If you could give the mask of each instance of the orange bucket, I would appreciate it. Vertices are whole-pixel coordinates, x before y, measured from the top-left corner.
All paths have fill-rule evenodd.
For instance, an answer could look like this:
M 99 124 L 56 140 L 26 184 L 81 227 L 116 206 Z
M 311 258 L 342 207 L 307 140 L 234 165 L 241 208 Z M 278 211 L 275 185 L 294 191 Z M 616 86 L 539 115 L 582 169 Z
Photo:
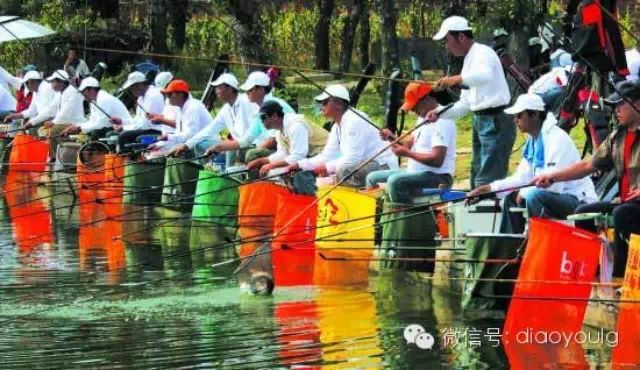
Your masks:
M 111 153 L 109 154 L 105 154 L 104 161 L 104 180 L 108 182 L 115 182 L 122 183 L 122 179 L 124 176 L 124 172 L 125 158 L 127 157 L 120 155 Z
M 17 134 L 14 138 L 9 161 L 11 169 L 15 171 L 25 171 L 42 172 L 45 170 L 47 161 L 49 156 L 49 144 L 47 140 L 38 139 L 26 134 Z
M 77 181 L 78 185 L 87 184 L 103 183 L 105 177 L 104 173 L 101 169 L 97 168 L 95 170 L 91 170 L 84 164 L 78 158 L 77 162 L 77 166 L 76 170 L 77 176 Z

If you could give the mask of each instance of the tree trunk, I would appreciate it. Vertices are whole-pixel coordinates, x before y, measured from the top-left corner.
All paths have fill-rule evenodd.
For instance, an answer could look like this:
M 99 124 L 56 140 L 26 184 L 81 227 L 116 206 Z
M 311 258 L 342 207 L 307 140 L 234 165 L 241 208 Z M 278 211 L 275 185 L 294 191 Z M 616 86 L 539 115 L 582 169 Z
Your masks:
M 369 1 L 370 0 L 362 0 L 362 5 L 360 8 L 360 38 L 359 42 L 360 58 L 361 69 L 365 69 L 370 61 L 369 55 L 370 33 Z
M 169 0 L 171 23 L 173 30 L 172 38 L 173 46 L 176 50 L 181 50 L 185 44 L 186 24 L 187 20 L 188 0 Z
M 261 25 L 262 2 L 257 0 L 228 0 L 228 11 L 235 19 L 234 25 L 235 31 L 238 35 L 241 55 L 246 62 L 254 62 L 268 64 L 270 60 L 268 52 L 268 48 L 263 45 L 263 33 Z
M 340 65 L 339 70 L 343 72 L 348 72 L 351 64 L 352 55 L 356 30 L 358 23 L 363 0 L 354 0 L 353 6 L 349 8 L 347 17 L 345 21 L 342 36 L 342 47 L 340 59 Z
M 163 54 L 168 52 L 167 43 L 167 5 L 166 0 L 150 0 L 150 29 L 151 33 L 150 50 L 153 53 L 158 53 Z
M 391 0 L 379 0 L 380 4 L 380 9 L 379 13 L 381 17 L 382 38 L 383 56 L 383 71 L 384 75 L 389 75 L 394 67 L 399 67 L 399 49 L 398 40 L 396 32 L 397 18 L 397 14 L 395 6 L 395 1 Z
M 94 16 L 98 18 L 106 18 L 117 19 L 119 16 L 119 0 L 103 0 L 99 1 L 91 1 L 90 6 L 94 13 Z
M 320 12 L 315 31 L 315 66 L 317 69 L 330 70 L 330 36 L 329 34 L 330 30 L 331 18 L 334 8 L 335 3 L 334 0 L 317 0 L 319 6 Z
M 21 0 L 2 0 L 4 1 L 0 1 L 0 14 L 9 15 L 22 16 L 23 12 L 22 9 Z

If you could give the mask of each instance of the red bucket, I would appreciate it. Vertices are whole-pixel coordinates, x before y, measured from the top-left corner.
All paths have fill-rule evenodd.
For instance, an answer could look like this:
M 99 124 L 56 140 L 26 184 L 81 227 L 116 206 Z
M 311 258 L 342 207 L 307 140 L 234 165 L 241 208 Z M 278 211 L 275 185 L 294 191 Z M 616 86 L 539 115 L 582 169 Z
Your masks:
M 17 134 L 14 138 L 9 161 L 11 169 L 15 171 L 22 171 L 43 172 L 46 167 L 47 160 L 49 156 L 49 144 L 47 140 L 38 139 L 26 134 Z

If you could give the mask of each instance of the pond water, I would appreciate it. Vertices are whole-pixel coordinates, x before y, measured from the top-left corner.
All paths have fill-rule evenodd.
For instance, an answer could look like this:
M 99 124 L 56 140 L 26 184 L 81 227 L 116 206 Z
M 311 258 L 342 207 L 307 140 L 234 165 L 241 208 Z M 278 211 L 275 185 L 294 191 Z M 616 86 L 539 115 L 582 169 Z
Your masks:
M 116 200 L 95 203 L 89 195 L 76 199 L 66 187 L 36 187 L 22 181 L 21 185 L 5 186 L 0 219 L 0 361 L 2 368 L 154 368 L 253 369 L 306 368 L 489 369 L 508 368 L 508 361 L 501 347 L 485 337 L 481 346 L 458 343 L 443 345 L 444 333 L 453 329 L 475 328 L 485 333 L 504 324 L 501 319 L 474 320 L 463 318 L 459 310 L 459 298 L 444 286 L 433 284 L 416 274 L 397 271 L 372 273 L 366 285 L 329 287 L 305 286 L 277 287 L 272 296 L 258 297 L 242 291 L 233 272 L 238 263 L 233 249 L 218 247 L 227 243 L 209 224 L 192 222 L 188 216 L 155 208 L 125 207 Z M 404 339 L 404 331 L 409 324 L 419 324 L 435 338 L 433 349 L 422 349 Z

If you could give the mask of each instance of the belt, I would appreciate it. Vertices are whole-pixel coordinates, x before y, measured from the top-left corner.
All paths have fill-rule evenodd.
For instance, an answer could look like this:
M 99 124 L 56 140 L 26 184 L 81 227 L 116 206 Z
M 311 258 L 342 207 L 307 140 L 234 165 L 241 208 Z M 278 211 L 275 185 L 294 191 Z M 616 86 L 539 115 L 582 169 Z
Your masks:
M 479 115 L 494 115 L 500 113 L 504 112 L 503 111 L 507 106 L 508 105 L 503 105 L 501 106 L 488 108 L 475 111 L 473 111 L 474 114 Z

